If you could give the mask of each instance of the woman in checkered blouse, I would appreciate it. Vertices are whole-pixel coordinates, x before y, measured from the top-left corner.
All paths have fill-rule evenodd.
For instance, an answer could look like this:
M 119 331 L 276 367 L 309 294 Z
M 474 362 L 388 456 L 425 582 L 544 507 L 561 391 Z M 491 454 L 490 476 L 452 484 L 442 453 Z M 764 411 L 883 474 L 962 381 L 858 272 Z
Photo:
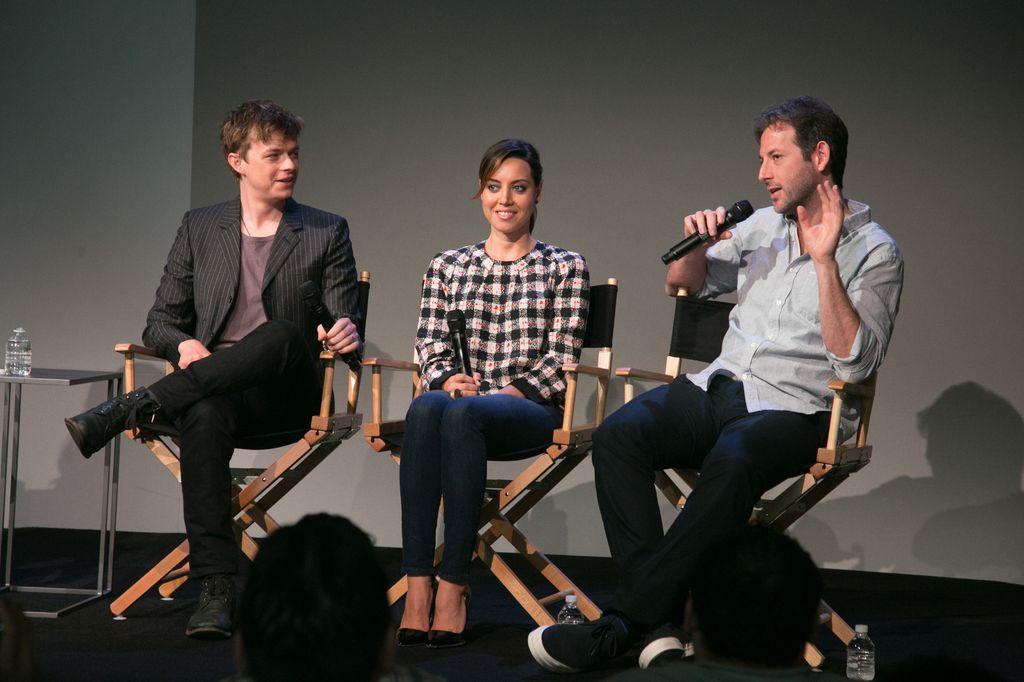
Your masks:
M 525 140 L 501 140 L 486 151 L 480 165 L 478 196 L 491 230 L 486 241 L 437 254 L 429 265 L 423 288 L 417 346 L 425 392 L 412 403 L 408 412 L 400 472 L 403 540 L 403 572 L 409 576 L 409 588 L 398 638 L 400 646 L 424 644 L 438 648 L 462 645 L 467 616 L 469 567 L 485 482 L 487 459 L 514 460 L 537 454 L 550 442 L 551 432 L 561 424 L 565 384 L 561 365 L 579 361 L 589 302 L 589 277 L 586 262 L 581 255 L 538 241 L 532 235 L 542 186 L 542 167 L 536 149 Z M 445 319 L 448 311 L 458 309 L 465 313 L 472 376 L 457 372 Z M 438 578 L 435 595 L 433 559 L 438 505 L 444 496 L 444 553 L 436 572 Z

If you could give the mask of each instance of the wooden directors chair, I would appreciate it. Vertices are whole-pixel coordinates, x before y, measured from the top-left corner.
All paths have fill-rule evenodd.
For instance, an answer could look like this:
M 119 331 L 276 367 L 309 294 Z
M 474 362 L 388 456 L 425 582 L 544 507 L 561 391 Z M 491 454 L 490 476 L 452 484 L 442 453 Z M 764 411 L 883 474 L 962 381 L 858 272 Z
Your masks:
M 236 534 L 243 552 L 252 560 L 259 548 L 247 531 L 254 524 L 268 534 L 280 527 L 269 513 L 270 508 L 296 485 L 346 439 L 353 435 L 360 427 L 362 415 L 355 413 L 362 372 L 358 361 L 353 361 L 349 368 L 345 413 L 334 414 L 332 408 L 332 392 L 337 354 L 326 350 L 319 355 L 323 370 L 323 388 L 319 413 L 312 417 L 309 430 L 262 434 L 240 438 L 235 448 L 256 450 L 291 446 L 268 467 L 253 469 L 231 469 L 235 493 L 231 502 Z M 115 600 L 109 608 L 116 617 L 123 618 L 123 612 L 151 588 L 158 585 L 161 596 L 167 599 L 189 576 L 189 544 L 187 539 L 182 542 Z M 157 433 L 146 430 L 124 432 L 144 444 L 180 483 L 181 479 L 179 458 L 173 443 L 175 434 Z M 114 350 L 124 356 L 125 391 L 135 390 L 136 357 L 160 359 L 152 349 L 133 344 L 117 344 Z M 367 314 L 370 273 L 361 272 L 358 284 L 358 332 L 363 339 Z M 167 373 L 175 370 L 172 364 L 165 361 Z
M 596 365 L 572 364 L 563 366 L 567 385 L 563 425 L 553 432 L 550 445 L 511 481 L 487 481 L 488 494 L 481 510 L 474 556 L 482 561 L 538 625 L 554 624 L 555 620 L 546 607 L 561 600 L 568 594 L 576 594 L 578 605 L 585 617 L 592 620 L 601 616 L 601 610 L 514 525 L 587 456 L 592 446 L 592 434 L 603 419 L 610 377 L 615 313 L 618 286 L 616 279 L 609 279 L 606 284 L 590 286 L 590 305 L 584 348 L 597 349 Z M 405 420 L 383 420 L 382 415 L 382 369 L 411 372 L 414 398 L 422 392 L 418 363 L 397 361 L 380 358 L 367 358 L 364 363 L 372 372 L 372 421 L 364 426 L 364 436 L 371 447 L 378 452 L 388 452 L 398 462 L 400 458 Z M 493 549 L 493 545 L 503 537 L 557 592 L 539 598 Z M 597 386 L 592 421 L 579 425 L 573 425 L 579 375 L 595 377 Z M 394 604 L 407 593 L 407 579 L 403 576 L 388 592 L 389 603 Z M 435 550 L 435 564 L 440 561 L 443 545 Z
M 829 430 L 826 446 L 818 450 L 816 460 L 806 473 L 791 483 L 773 498 L 761 500 L 753 510 L 750 522 L 784 531 L 849 476 L 868 464 L 873 448 L 866 442 L 875 388 L 876 376 L 858 384 L 835 380 L 828 382 L 828 387 L 833 393 Z M 634 398 L 635 380 L 668 383 L 681 373 L 682 362 L 686 360 L 709 363 L 719 355 L 733 304 L 690 297 L 681 289 L 677 295 L 671 343 L 664 372 L 655 372 L 632 368 L 617 368 L 616 375 L 625 379 L 625 401 Z M 672 504 L 681 509 L 686 504 L 686 496 L 680 486 L 692 491 L 699 478 L 699 471 L 675 469 L 655 473 L 655 484 Z M 860 420 L 853 444 L 841 444 L 838 439 L 842 409 L 852 400 L 860 400 Z M 853 636 L 853 629 L 823 601 L 819 606 L 820 621 L 846 645 Z M 812 667 L 818 667 L 825 658 L 811 642 L 805 647 L 805 658 Z

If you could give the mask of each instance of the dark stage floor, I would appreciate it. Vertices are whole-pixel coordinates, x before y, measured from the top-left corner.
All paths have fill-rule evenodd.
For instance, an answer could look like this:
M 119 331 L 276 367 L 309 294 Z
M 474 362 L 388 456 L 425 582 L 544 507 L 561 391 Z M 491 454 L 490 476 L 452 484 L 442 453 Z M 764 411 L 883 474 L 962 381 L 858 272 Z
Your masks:
M 1024 587 L 1002 583 L 847 571 L 825 570 L 826 598 L 849 622 L 867 622 L 877 646 L 879 671 L 921 657 L 942 655 L 974 661 L 1004 680 L 1024 680 Z M 45 680 L 215 681 L 233 673 L 230 642 L 197 642 L 183 637 L 184 626 L 194 606 L 197 588 L 187 583 L 174 601 L 162 601 L 154 591 L 128 610 L 126 621 L 113 621 L 106 598 L 57 619 L 31 619 L 34 650 Z M 468 646 L 454 650 L 400 649 L 399 660 L 453 680 L 600 680 L 635 663 L 635 659 L 622 661 L 618 667 L 568 677 L 544 673 L 530 658 L 525 639 L 533 624 L 495 580 L 478 566 L 472 578 L 473 595 Z M 14 584 L 95 587 L 96 532 L 26 528 L 16 531 Z M 115 593 L 119 592 L 180 541 L 180 536 L 166 534 L 118 533 L 114 578 Z M 565 557 L 557 562 L 598 604 L 607 603 L 615 584 L 614 568 L 607 558 Z M 842 674 L 845 656 L 839 642 L 823 631 L 819 644 L 828 657 L 826 668 Z M 62 598 L 18 592 L 5 595 L 27 610 L 49 609 Z M 398 577 L 398 549 L 378 550 L 389 574 Z

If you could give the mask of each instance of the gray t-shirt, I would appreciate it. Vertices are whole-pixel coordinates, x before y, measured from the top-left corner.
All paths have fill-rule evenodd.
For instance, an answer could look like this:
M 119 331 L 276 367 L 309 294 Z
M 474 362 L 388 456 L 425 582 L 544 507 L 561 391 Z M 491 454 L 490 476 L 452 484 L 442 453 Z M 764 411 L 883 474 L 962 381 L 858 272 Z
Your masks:
M 236 299 L 215 346 L 214 350 L 225 348 L 238 342 L 262 324 L 268 321 L 262 299 L 262 286 L 270 252 L 275 236 L 259 237 L 252 237 L 243 233 L 242 238 L 239 284 Z

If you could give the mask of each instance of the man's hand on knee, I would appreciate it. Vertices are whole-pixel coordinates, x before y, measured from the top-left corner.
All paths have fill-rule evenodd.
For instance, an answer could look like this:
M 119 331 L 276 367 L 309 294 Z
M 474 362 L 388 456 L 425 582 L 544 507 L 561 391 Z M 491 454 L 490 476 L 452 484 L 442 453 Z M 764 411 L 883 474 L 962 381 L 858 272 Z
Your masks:
M 211 355 L 210 351 L 197 339 L 189 339 L 178 344 L 179 359 L 178 364 L 179 369 L 184 369 L 193 362 L 202 359 Z

